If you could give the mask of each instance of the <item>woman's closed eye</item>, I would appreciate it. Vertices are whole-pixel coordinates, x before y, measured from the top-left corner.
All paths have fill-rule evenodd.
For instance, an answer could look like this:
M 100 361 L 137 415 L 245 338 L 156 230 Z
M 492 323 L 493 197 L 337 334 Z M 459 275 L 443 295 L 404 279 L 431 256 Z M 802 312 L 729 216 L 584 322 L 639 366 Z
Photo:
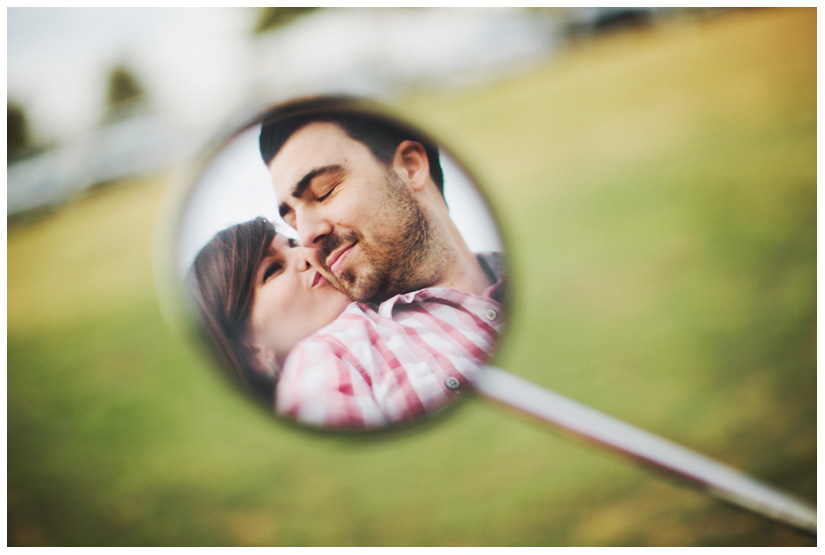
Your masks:
M 281 272 L 284 266 L 281 262 L 273 262 L 267 265 L 262 278 L 262 282 L 266 283 L 268 279 L 276 275 Z

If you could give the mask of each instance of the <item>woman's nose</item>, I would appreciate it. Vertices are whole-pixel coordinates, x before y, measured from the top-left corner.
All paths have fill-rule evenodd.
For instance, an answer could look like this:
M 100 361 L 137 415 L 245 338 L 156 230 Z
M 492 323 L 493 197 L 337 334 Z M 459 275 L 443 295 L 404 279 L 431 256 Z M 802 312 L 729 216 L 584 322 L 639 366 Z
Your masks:
M 307 256 L 313 249 L 308 249 L 298 246 L 290 249 L 290 255 L 292 258 L 292 262 L 297 272 L 304 272 L 312 269 L 312 265 Z
M 321 266 L 320 261 L 320 252 L 318 248 L 309 248 L 301 246 L 295 250 L 301 251 L 302 260 L 304 261 L 306 270 L 320 270 Z

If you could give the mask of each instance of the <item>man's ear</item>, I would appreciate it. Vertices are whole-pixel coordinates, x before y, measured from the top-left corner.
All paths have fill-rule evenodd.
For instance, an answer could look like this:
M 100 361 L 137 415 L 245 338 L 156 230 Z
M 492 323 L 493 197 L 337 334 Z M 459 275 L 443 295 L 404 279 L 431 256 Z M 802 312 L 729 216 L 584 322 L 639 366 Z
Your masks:
M 422 144 L 414 141 L 406 140 L 398 144 L 393 163 L 410 183 L 414 190 L 422 190 L 429 181 L 430 177 L 429 170 L 429 163 L 426 152 Z

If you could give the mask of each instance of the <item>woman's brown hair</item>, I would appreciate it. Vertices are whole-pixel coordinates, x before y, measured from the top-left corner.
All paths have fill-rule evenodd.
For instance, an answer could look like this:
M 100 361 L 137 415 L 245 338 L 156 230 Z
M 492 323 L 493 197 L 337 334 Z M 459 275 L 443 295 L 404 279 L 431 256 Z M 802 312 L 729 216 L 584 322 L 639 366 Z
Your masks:
M 221 231 L 198 253 L 189 272 L 187 281 L 195 306 L 198 326 L 206 337 L 209 348 L 221 368 L 231 380 L 266 403 L 272 403 L 275 384 L 274 379 L 256 369 L 253 350 L 246 343 L 249 320 L 255 296 L 255 277 L 266 252 L 277 232 L 275 226 L 265 218 L 259 217 L 253 220 L 238 224 Z

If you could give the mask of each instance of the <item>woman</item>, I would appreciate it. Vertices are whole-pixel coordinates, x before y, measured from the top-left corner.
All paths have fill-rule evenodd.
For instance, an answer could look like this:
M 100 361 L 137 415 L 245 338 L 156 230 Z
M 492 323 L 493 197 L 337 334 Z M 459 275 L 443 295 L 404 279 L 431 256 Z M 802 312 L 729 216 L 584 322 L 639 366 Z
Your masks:
M 198 254 L 189 273 L 189 283 L 199 318 L 199 325 L 220 365 L 227 371 L 232 379 L 268 404 L 272 403 L 273 392 L 279 372 L 289 351 L 298 341 L 314 332 L 337 317 L 349 303 L 349 299 L 310 268 L 294 241 L 278 234 L 273 224 L 261 217 L 254 220 L 230 227 L 218 233 Z
M 352 302 L 312 268 L 295 242 L 277 234 L 273 225 L 262 217 L 221 231 L 197 256 L 189 277 L 204 331 L 221 363 L 235 379 L 273 404 L 276 411 L 312 426 L 343 428 L 374 428 L 409 420 L 438 410 L 454 398 L 491 354 L 501 328 L 501 305 L 495 296 L 499 283 L 480 296 L 437 287 L 398 295 L 376 306 Z

